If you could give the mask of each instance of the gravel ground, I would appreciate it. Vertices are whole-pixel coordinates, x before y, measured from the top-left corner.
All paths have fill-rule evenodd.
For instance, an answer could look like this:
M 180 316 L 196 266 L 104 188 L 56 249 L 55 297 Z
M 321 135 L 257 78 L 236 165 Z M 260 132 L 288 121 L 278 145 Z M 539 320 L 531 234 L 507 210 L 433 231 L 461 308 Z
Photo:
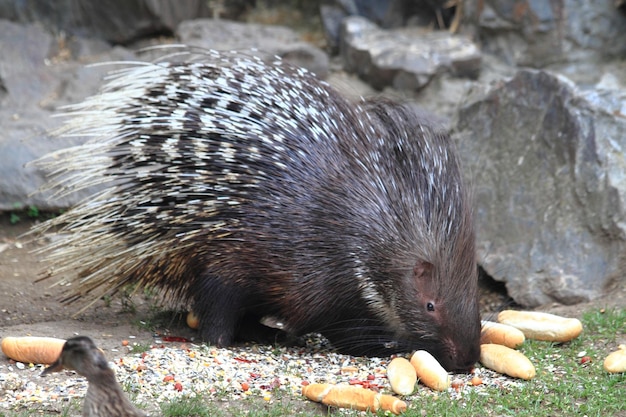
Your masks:
M 255 397 L 271 403 L 277 395 L 288 395 L 299 399 L 302 386 L 309 383 L 325 383 L 359 385 L 386 393 L 392 394 L 386 375 L 386 368 L 390 359 L 357 357 L 337 354 L 324 348 L 324 340 L 313 335 L 302 348 L 271 347 L 257 345 L 225 349 L 187 342 L 167 342 L 168 338 L 155 337 L 153 346 L 141 353 L 132 353 L 134 343 L 131 338 L 128 346 L 106 352 L 121 384 L 129 393 L 135 403 L 153 405 L 186 395 L 200 395 L 209 399 L 234 401 L 247 397 Z M 44 377 L 39 377 L 44 366 L 11 362 L 0 364 L 0 410 L 44 410 L 51 413 L 60 412 L 70 399 L 83 397 L 87 388 L 87 381 L 70 370 Z M 470 381 L 474 374 L 482 378 L 483 386 L 494 385 L 503 386 L 521 383 L 480 367 L 473 374 L 453 376 L 457 388 L 451 388 L 452 396 L 461 399 L 467 390 L 481 388 L 472 386 Z M 415 398 L 437 394 L 425 387 L 421 387 L 415 394 L 404 399 L 410 404 Z M 155 406 L 151 411 L 154 416 L 158 411 Z

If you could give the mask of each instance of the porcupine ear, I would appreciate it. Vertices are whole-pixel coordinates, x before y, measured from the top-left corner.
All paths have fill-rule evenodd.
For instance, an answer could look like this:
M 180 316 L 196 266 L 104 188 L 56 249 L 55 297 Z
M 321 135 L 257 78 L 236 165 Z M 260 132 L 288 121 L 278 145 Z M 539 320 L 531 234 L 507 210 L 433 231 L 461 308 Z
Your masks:
M 424 261 L 420 260 L 416 262 L 416 263 L 413 269 L 413 278 L 415 282 L 419 284 L 425 280 L 429 280 L 432 275 L 433 266 L 431 263 Z

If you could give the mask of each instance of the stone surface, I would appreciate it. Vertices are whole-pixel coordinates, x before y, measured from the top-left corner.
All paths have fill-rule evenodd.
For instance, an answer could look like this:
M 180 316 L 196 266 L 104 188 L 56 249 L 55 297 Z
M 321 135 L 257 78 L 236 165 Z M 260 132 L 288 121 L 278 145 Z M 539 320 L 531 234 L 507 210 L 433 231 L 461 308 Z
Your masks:
M 41 137 L 46 135 L 46 131 L 57 124 L 49 115 L 48 105 L 61 87 L 61 79 L 52 74 L 46 64 L 53 38 L 35 25 L 19 25 L 0 19 L 0 53 L 3 58 L 0 62 L 0 82 L 2 86 L 0 104 L 0 123 L 3 131 L 0 137 L 0 210 L 11 210 L 23 203 L 27 194 L 33 191 L 33 177 L 37 176 L 36 169 L 24 166 L 40 151 L 48 151 L 52 149 Z
M 521 70 L 509 81 L 496 83 L 491 89 L 478 89 L 462 103 L 455 125 L 455 133 L 466 170 L 470 173 L 474 184 L 477 209 L 477 233 L 480 265 L 496 280 L 504 281 L 511 296 L 522 305 L 535 306 L 553 301 L 571 304 L 598 297 L 609 282 L 618 272 L 625 243 L 626 163 L 623 156 L 626 145 L 626 91 L 598 89 L 581 91 L 568 80 L 542 71 Z
M 626 52 L 626 14 L 616 8 L 614 0 L 559 0 L 555 1 L 535 0 L 469 0 L 464 2 L 464 28 L 473 32 L 482 42 L 483 50 L 498 55 L 512 65 L 528 66 L 536 68 L 543 68 L 551 64 L 587 60 L 617 56 Z
M 178 24 L 183 20 L 212 15 L 213 11 L 209 8 L 208 2 L 201 0 L 186 0 L 182 2 L 173 2 L 169 0 L 109 0 L 86 2 L 79 0 L 56 0 L 52 3 L 47 0 L 2 0 L 0 4 L 0 17 L 21 23 L 36 22 L 52 33 L 66 33 L 71 36 L 102 39 L 113 43 L 126 44 L 148 36 L 171 35 Z
M 286 27 L 280 26 L 253 24 L 247 24 L 224 20 L 208 19 L 199 19 L 182 22 L 177 29 L 177 36 L 180 42 L 185 44 L 209 49 L 228 50 L 248 50 L 252 48 L 258 50 L 254 53 L 261 56 L 269 57 L 276 55 L 295 65 L 303 67 L 311 71 L 321 78 L 325 78 L 328 74 L 329 60 L 327 54 L 318 48 L 308 43 L 302 41 L 296 32 Z
M 377 25 L 364 18 L 355 16 L 344 19 L 342 33 L 341 54 L 346 70 L 354 72 L 378 90 L 390 85 L 399 90 L 417 90 L 426 86 L 433 78 L 442 73 L 450 73 L 459 77 L 475 78 L 479 75 L 481 63 L 481 53 L 475 44 L 465 37 L 442 31 L 434 31 L 417 28 L 408 28 L 389 30 L 380 29 Z
M 320 5 L 320 15 L 328 44 L 335 53 L 340 43 L 342 21 L 349 16 L 361 16 L 383 28 L 393 28 L 402 27 L 410 23 L 418 23 L 424 26 L 428 26 L 438 21 L 437 16 L 438 13 L 440 20 L 449 21 L 452 8 L 446 6 L 447 0 L 335 0 L 325 2 Z

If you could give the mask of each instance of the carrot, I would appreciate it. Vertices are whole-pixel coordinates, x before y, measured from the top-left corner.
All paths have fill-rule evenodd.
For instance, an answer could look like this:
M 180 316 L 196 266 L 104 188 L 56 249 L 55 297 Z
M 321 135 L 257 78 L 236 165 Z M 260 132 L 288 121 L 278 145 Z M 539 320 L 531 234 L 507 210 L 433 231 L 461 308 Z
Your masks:
M 19 362 L 39 364 L 50 364 L 56 361 L 61 353 L 65 340 L 56 338 L 46 337 L 39 337 L 27 336 L 25 337 L 6 337 L 2 339 L 1 348 L 4 354 L 9 358 Z
M 484 366 L 497 372 L 505 374 L 510 376 L 527 380 L 534 378 L 536 372 L 534 367 L 528 358 L 520 352 L 502 345 L 494 344 L 481 344 L 480 361 Z
M 387 368 L 387 376 L 392 389 L 396 394 L 403 395 L 410 395 L 414 390 L 417 379 L 416 370 L 407 359 L 400 357 L 395 357 L 389 364 Z
M 394 414 L 400 414 L 406 410 L 407 406 L 405 402 L 395 397 L 388 395 L 374 392 L 374 391 L 357 386 L 325 384 L 311 384 L 302 388 L 302 393 L 308 398 L 314 401 L 323 403 L 328 406 L 347 408 L 364 411 L 369 410 L 374 413 L 380 410 L 392 412 Z
M 450 377 L 446 371 L 430 353 L 424 350 L 418 350 L 413 355 L 410 361 L 411 365 L 415 368 L 417 376 L 420 382 L 432 389 L 439 391 L 445 391 L 450 385 Z
M 578 319 L 572 318 L 566 318 L 548 313 L 524 311 L 504 310 L 498 314 L 498 322 L 512 326 L 517 328 L 523 332 L 526 338 L 545 341 L 560 342 L 567 342 L 577 337 L 582 331 L 582 324 Z
M 512 326 L 504 324 L 487 321 L 482 321 L 481 334 L 481 338 L 480 340 L 481 344 L 486 344 L 493 343 L 503 345 L 512 348 L 518 348 L 525 340 L 524 332 Z

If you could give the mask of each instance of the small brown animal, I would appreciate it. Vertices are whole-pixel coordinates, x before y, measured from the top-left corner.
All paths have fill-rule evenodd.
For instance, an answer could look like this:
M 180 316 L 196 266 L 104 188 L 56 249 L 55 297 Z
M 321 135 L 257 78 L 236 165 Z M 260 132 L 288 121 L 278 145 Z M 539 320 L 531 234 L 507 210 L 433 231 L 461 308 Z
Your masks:
M 147 417 L 146 413 L 135 408 L 121 388 L 115 377 L 114 373 L 103 354 L 89 337 L 79 336 L 67 340 L 63 347 L 60 357 L 56 361 L 43 371 L 42 376 L 65 369 L 73 370 L 87 379 L 89 386 L 85 398 L 82 416 L 87 417 Z

